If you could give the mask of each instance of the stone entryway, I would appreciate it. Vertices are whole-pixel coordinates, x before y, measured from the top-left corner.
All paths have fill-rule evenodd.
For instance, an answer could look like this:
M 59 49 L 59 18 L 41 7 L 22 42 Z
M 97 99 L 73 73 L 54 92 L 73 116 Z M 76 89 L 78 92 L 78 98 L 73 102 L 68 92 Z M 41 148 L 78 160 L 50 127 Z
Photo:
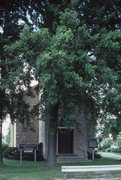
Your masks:
M 73 154 L 73 148 L 74 134 L 74 129 L 67 129 L 63 128 L 65 129 L 59 128 L 58 131 L 58 154 Z

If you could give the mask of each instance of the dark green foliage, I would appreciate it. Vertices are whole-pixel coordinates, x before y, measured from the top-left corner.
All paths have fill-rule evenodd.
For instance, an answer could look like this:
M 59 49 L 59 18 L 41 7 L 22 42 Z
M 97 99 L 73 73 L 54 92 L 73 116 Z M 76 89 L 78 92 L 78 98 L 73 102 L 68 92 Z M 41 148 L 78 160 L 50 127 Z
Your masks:
M 7 47 L 7 51 L 13 53 L 15 50 L 17 54 L 16 59 L 20 53 L 24 53 L 24 58 L 26 58 L 26 62 L 32 65 L 37 70 L 39 70 L 35 72 L 38 74 L 38 79 L 43 90 L 43 96 L 44 100 L 48 105 L 52 106 L 59 102 L 59 104 L 63 107 L 62 116 L 65 122 L 72 120 L 74 115 L 76 105 L 77 106 L 81 106 L 86 108 L 83 109 L 88 109 L 90 113 L 93 105 L 95 109 L 95 102 L 90 95 L 85 92 L 91 90 L 90 84 L 91 80 L 94 75 L 96 66 L 93 64 L 92 60 L 85 51 L 88 52 L 91 47 L 91 43 L 96 39 L 86 32 L 86 27 L 80 27 L 79 19 L 74 20 L 78 15 L 72 11 L 66 10 L 64 14 L 63 12 L 60 17 L 60 26 L 58 26 L 56 30 L 56 34 L 52 36 L 47 29 L 42 29 L 37 32 L 31 33 L 27 27 L 22 32 L 20 36 L 20 41 L 18 41 L 10 47 Z M 91 103 L 87 103 L 89 99 Z M 34 48 L 32 48 L 31 43 L 32 43 Z M 96 111 L 91 114 L 94 114 Z
M 12 53 L 16 50 L 16 59 L 19 54 L 24 53 L 25 62 L 31 65 L 36 70 L 36 74 L 43 90 L 43 99 L 48 105 L 52 106 L 58 103 L 63 107 L 62 115 L 62 119 L 67 123 L 74 119 L 75 107 L 79 106 L 80 112 L 83 112 L 87 115 L 91 114 L 91 120 L 95 123 L 98 118 L 102 119 L 102 123 L 107 122 L 103 119 L 109 119 L 109 116 L 115 115 L 117 126 L 119 125 L 120 119 L 120 94 L 119 96 L 120 88 L 120 68 L 121 64 L 120 57 L 121 48 L 120 46 L 121 36 L 121 32 L 112 28 L 110 32 L 107 27 L 100 27 L 100 32 L 98 27 L 95 32 L 89 31 L 89 25 L 82 25 L 82 21 L 78 18 L 78 13 L 72 10 L 67 9 L 60 14 L 59 21 L 59 25 L 55 29 L 55 33 L 51 34 L 48 29 L 42 28 L 38 31 L 33 33 L 26 27 L 21 33 L 20 37 L 20 41 L 18 41 L 10 47 L 7 47 L 7 51 Z M 115 135 L 119 130 L 112 125 L 111 131 Z M 90 4 L 85 1 L 84 6 L 90 6 Z M 94 22 L 91 23 L 94 25 Z
M 32 74 L 30 66 L 28 66 L 28 71 L 25 71 L 25 66 L 24 61 L 20 62 L 20 61 L 21 60 L 17 61 L 13 57 L 11 58 L 9 53 L 7 54 L 4 49 L 4 45 L 9 45 L 13 42 L 19 38 L 19 34 L 22 28 L 23 28 L 23 24 L 28 24 L 33 30 L 33 24 L 35 28 L 36 28 L 38 24 L 38 18 L 40 17 L 40 14 L 34 13 L 36 14 L 35 16 L 32 10 L 36 9 L 36 5 L 41 1 L 34 3 L 34 1 L 29 1 L 21 0 L 23 1 L 11 0 L 4 0 L 6 1 L 1 0 L 0 3 L 0 45 L 1 43 L 0 50 L 0 166 L 2 166 L 2 133 L 1 128 L 2 130 L 2 123 L 5 118 L 7 114 L 10 114 L 12 121 L 14 121 L 16 117 L 22 122 L 29 118 L 30 117 L 28 109 L 28 105 L 23 102 L 22 101 L 22 96 L 21 91 L 23 91 L 23 86 L 24 86 L 28 87 L 30 82 L 33 78 L 31 74 Z M 35 20 L 34 20 L 36 15 L 37 19 Z M 20 100 L 21 98 L 21 102 L 19 102 Z M 26 112 L 25 110 L 26 107 Z
M 19 151 L 18 150 L 18 148 L 12 147 L 10 147 L 6 145 L 4 145 L 3 148 L 3 157 L 6 158 L 10 159 L 14 159 L 14 156 L 15 152 Z
M 94 154 L 94 158 L 97 159 L 99 159 L 103 157 L 95 151 Z M 88 154 L 88 159 L 90 159 L 91 161 L 92 157 L 92 153 L 91 152 L 87 152 Z
M 9 107 L 15 107 L 16 92 L 20 92 L 24 83 L 27 88 L 34 75 L 34 77 L 39 81 L 39 88 L 41 88 L 43 93 L 42 98 L 43 105 L 47 104 L 51 108 L 59 104 L 62 108 L 62 118 L 68 126 L 72 124 L 74 117 L 76 107 L 90 118 L 91 122 L 95 124 L 98 118 L 105 128 L 105 134 L 110 132 L 115 136 L 120 131 L 121 111 L 121 100 L 120 96 L 121 84 L 120 86 L 121 80 L 120 76 L 121 72 L 121 30 L 121 15 L 120 0 L 103 1 L 103 0 L 78 0 L 55 1 L 51 0 L 47 1 L 26 1 L 22 0 L 6 1 L 7 5 L 6 6 L 2 0 L 1 3 L 0 10 L 1 16 L 0 21 L 2 24 L 3 33 L 0 33 L 1 49 L 0 67 L 1 81 L 0 94 L 2 98 L 1 100 L 0 119 L 3 119 L 8 111 L 15 118 L 15 111 L 20 115 L 17 110 Z M 30 30 L 27 26 L 21 33 L 19 38 L 18 34 L 23 26 L 18 24 L 19 19 L 21 19 L 30 26 Z M 18 41 L 5 49 L 4 50 L 5 45 L 10 45 L 15 39 L 21 39 Z M 24 106 L 29 107 L 22 102 L 21 102 L 16 105 L 20 105 L 20 111 Z M 27 14 L 31 15 L 29 20 Z M 32 32 L 33 29 L 39 31 Z M 26 119 L 26 114 L 22 120 Z M 45 27 L 39 30 L 40 27 Z
M 120 19 L 121 11 L 121 1 L 119 0 L 104 0 L 106 1 L 100 0 L 80 0 L 76 6 L 77 8 L 77 10 L 82 21 L 82 23 L 85 23 L 93 33 L 101 32 L 99 31 L 104 28 L 108 29 L 108 31 L 118 29 L 120 30 L 121 26 L 121 17 Z
M 11 159 L 20 160 L 20 150 L 19 152 L 18 148 L 14 147 L 10 147 L 6 145 L 4 145 L 3 148 L 3 157 L 7 159 Z M 23 160 L 34 161 L 34 152 L 24 152 L 25 151 L 21 152 L 24 154 L 22 156 Z M 38 149 L 36 152 L 36 160 L 39 161 L 43 161 L 44 160 L 43 155 L 42 149 Z

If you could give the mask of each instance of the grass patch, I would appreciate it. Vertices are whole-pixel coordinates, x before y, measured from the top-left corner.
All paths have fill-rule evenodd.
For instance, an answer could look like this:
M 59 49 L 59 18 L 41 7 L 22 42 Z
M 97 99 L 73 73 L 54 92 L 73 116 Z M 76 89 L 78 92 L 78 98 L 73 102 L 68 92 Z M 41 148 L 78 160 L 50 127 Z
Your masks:
M 6 159 L 4 160 L 5 168 L 0 170 L 0 180 L 53 180 L 54 177 L 59 177 L 61 173 L 60 171 L 60 167 L 54 168 L 50 168 L 48 167 L 46 162 L 36 162 L 27 161 L 23 161 L 23 163 L 21 163 L 18 161 L 12 160 L 8 160 Z
M 13 160 L 9 160 L 5 159 L 4 161 L 5 167 L 4 169 L 0 169 L 0 180 L 53 180 L 60 177 L 60 178 L 63 177 L 63 173 L 61 173 L 61 165 L 98 165 L 115 164 L 121 164 L 121 161 L 117 160 L 115 160 L 107 158 L 102 158 L 104 159 L 97 159 L 92 162 L 88 162 L 72 163 L 62 163 L 58 165 L 58 167 L 49 168 L 47 165 L 47 162 L 43 161 L 44 162 L 39 162 L 23 161 L 23 163 L 21 163 L 18 161 Z
M 110 158 L 103 158 L 99 159 L 95 159 L 94 161 L 84 162 L 77 162 L 76 165 L 85 165 L 83 166 L 90 165 L 115 165 L 113 164 L 117 165 L 115 164 L 121 164 L 121 161 L 119 160 L 114 159 Z M 63 163 L 60 165 L 75 165 L 75 163 Z

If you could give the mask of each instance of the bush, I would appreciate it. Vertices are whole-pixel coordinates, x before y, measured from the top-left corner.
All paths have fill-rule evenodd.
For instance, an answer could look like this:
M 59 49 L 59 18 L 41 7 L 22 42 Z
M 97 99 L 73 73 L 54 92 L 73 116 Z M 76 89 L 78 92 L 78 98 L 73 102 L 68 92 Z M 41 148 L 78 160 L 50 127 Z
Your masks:
M 106 149 L 105 148 L 105 152 L 112 152 L 117 153 L 121 153 L 121 147 L 111 147 Z
M 109 138 L 106 138 L 102 140 L 99 145 L 99 150 L 105 151 L 106 149 L 110 148 L 113 143 L 113 139 Z
M 111 152 L 111 148 L 107 148 L 106 150 L 105 148 L 105 152 Z
M 102 156 L 95 151 L 94 154 L 94 158 L 97 159 L 102 158 Z M 88 151 L 87 154 L 88 152 L 88 159 L 92 159 L 92 153 Z
M 17 147 L 8 147 L 8 145 L 5 145 L 3 148 L 3 156 L 8 159 L 11 159 L 20 160 L 20 152 Z M 23 150 L 22 154 L 22 158 L 23 160 L 34 161 L 34 152 L 24 152 Z M 36 160 L 38 161 L 42 161 L 44 160 L 42 148 L 42 144 L 40 143 L 38 146 L 38 150 L 36 152 Z
M 17 152 L 18 148 L 14 147 L 10 147 L 7 145 L 3 145 L 3 157 L 11 159 L 14 159 L 14 154 L 16 150 Z
M 114 147 L 116 148 L 111 147 L 111 152 L 114 152 L 121 153 L 121 148 L 119 147 Z

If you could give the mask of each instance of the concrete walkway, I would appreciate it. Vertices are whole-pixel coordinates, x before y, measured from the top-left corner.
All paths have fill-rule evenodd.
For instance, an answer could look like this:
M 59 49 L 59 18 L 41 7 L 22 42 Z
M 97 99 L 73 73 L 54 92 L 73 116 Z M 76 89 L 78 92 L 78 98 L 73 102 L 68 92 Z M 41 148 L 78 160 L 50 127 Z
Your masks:
M 99 152 L 99 154 L 103 157 L 107 158 L 111 158 L 119 160 L 121 160 L 121 155 L 113 153 L 103 152 Z

